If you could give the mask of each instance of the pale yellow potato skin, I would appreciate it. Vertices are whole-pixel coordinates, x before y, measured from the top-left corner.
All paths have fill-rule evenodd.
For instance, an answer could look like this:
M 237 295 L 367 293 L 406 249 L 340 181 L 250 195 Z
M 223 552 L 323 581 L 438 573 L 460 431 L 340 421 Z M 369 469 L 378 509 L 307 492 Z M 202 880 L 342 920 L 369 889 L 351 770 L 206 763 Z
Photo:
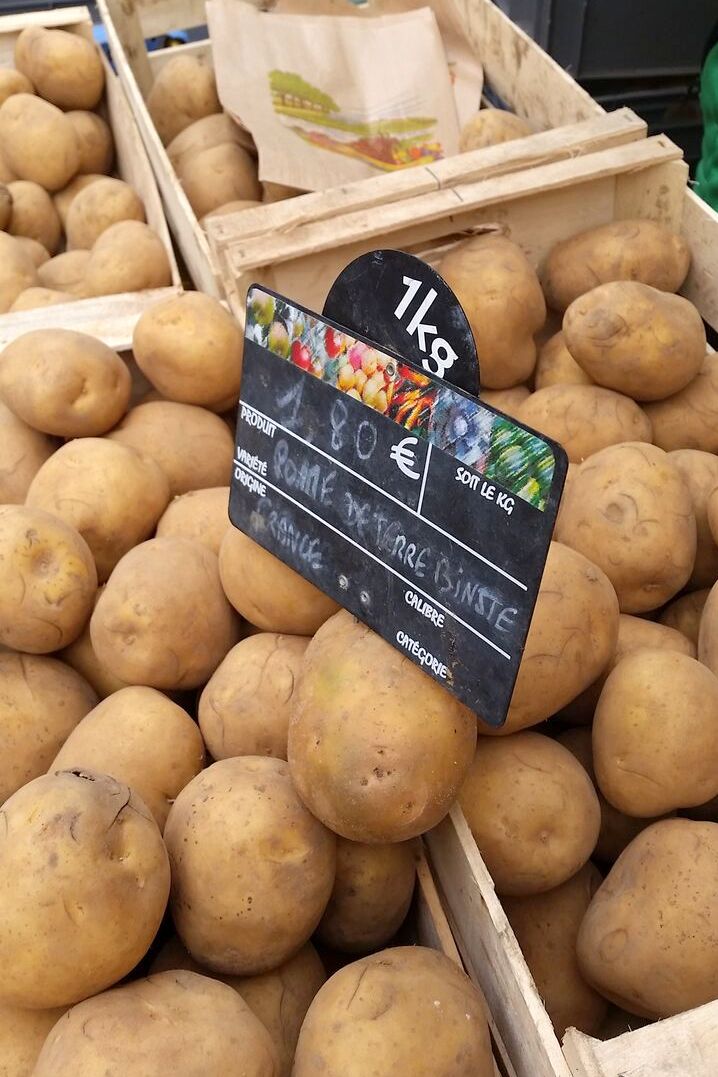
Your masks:
M 704 606 L 710 592 L 710 587 L 682 595 L 667 605 L 660 616 L 661 624 L 673 628 L 689 638 L 697 649 L 698 644 L 700 623 Z
M 236 610 L 253 625 L 263 631 L 300 635 L 313 635 L 326 620 L 336 613 L 339 608 L 336 602 L 303 577 L 236 528 L 232 527 L 224 535 L 219 556 L 219 569 L 225 594 Z
M 718 453 L 718 354 L 707 354 L 697 376 L 683 390 L 664 400 L 645 404 L 644 409 L 652 424 L 655 444 L 667 451 L 690 448 L 709 452 Z
M 80 152 L 75 130 L 71 122 L 59 108 L 35 95 L 22 93 L 7 98 L 0 108 L 0 140 L 7 165 L 18 179 L 34 181 L 50 192 L 62 190 L 77 172 L 80 164 Z
M 536 360 L 536 347 L 533 336 L 543 325 L 546 315 L 546 307 L 537 275 L 520 247 L 503 236 L 486 235 L 469 239 L 459 244 L 442 259 L 438 271 L 455 293 L 469 320 L 480 358 L 481 385 L 488 389 L 506 389 L 526 381 L 532 374 Z
M 577 943 L 578 963 L 585 978 L 609 1000 L 631 1013 L 654 1018 L 668 1017 L 716 999 L 718 995 L 718 968 L 711 958 L 718 922 L 718 824 L 671 818 L 655 823 L 640 834 L 619 858 L 592 901 L 580 929 Z
M 718 548 L 710 525 L 709 514 L 710 497 L 718 485 L 718 457 L 714 454 L 696 450 L 686 449 L 674 451 L 668 454 L 668 459 L 678 468 L 690 493 L 697 527 L 697 548 L 693 571 L 687 585 L 690 590 L 699 590 L 713 585 L 718 578 Z
M 0 681 L 2 688 L 0 699 L 0 804 L 29 781 L 46 772 L 58 750 L 77 724 L 97 704 L 97 695 L 89 684 L 72 668 L 52 657 L 8 652 L 0 654 Z
M 526 386 L 520 385 L 509 389 L 499 390 L 487 390 L 481 392 L 481 401 L 513 417 L 517 416 L 519 408 L 531 394 L 531 390 Z
M 12 198 L 12 211 L 7 231 L 14 236 L 22 236 L 37 240 L 50 253 L 54 253 L 59 246 L 62 230 L 60 219 L 51 197 L 39 184 L 24 180 L 19 180 L 7 185 Z
M 215 760 L 243 755 L 267 755 L 282 759 L 287 759 L 287 739 L 292 697 L 300 672 L 303 657 L 309 642 L 307 637 L 269 633 L 256 633 L 239 642 L 225 657 L 204 688 L 198 704 L 198 722 L 210 754 Z
M 336 833 L 350 840 L 381 843 L 408 840 L 438 824 L 450 808 L 473 757 L 476 738 L 476 719 L 472 712 L 401 653 L 346 612 L 341 610 L 322 626 L 308 646 L 292 702 L 288 744 L 288 758 L 296 788 L 311 811 Z
M 474 760 L 459 794 L 459 803 L 500 895 L 519 896 L 540 893 L 554 888 L 575 874 L 589 859 L 596 845 L 601 821 L 599 802 L 591 780 L 582 766 L 566 748 L 544 735 L 528 731 L 523 731 L 507 738 L 480 738 Z
M 345 953 L 365 954 L 385 946 L 394 936 L 407 916 L 413 895 L 416 874 L 413 842 L 368 845 L 339 838 L 337 842 L 337 865 L 334 889 L 317 931 L 317 937 L 330 949 Z
M 0 958 L 4 972 L 0 989 L 0 1002 L 33 1009 L 67 1006 L 107 988 L 130 972 L 148 949 L 162 919 L 169 894 L 170 876 L 167 854 L 158 828 L 145 806 L 128 787 L 101 773 L 63 771 L 38 777 L 10 797 L 1 808 L 4 820 L 0 850 L 4 870 L 0 879 Z
M 37 472 L 28 490 L 26 505 L 46 511 L 64 520 L 78 531 L 86 541 L 95 559 L 99 582 L 104 582 L 125 553 L 151 535 L 169 500 L 169 483 L 164 473 L 154 459 L 128 446 L 102 438 L 78 438 L 62 446 Z
M 534 383 L 536 391 L 555 385 L 594 385 L 593 381 L 571 355 L 567 348 L 563 332 L 559 331 L 549 338 L 539 349 L 535 372 L 535 379 Z
M 244 1077 L 279 1077 L 279 1059 L 268 1032 L 235 991 L 213 979 L 187 971 L 174 970 L 149 976 L 87 1000 L 72 1008 L 55 1026 L 42 1049 L 32 1077 L 96 1077 L 100 1074 L 121 1074 L 125 1077 L 147 1077 L 164 1071 L 177 1077 L 240 1075 Z
M 136 191 L 125 181 L 111 177 L 104 177 L 89 184 L 79 191 L 72 200 L 67 211 L 65 226 L 68 249 L 91 250 L 98 239 L 107 229 L 121 221 L 133 220 L 145 222 L 145 212 L 143 203 Z
M 63 292 L 75 298 L 79 298 L 82 290 L 82 283 L 90 256 L 90 251 L 73 250 L 61 253 L 38 267 L 37 275 L 41 285 L 46 288 Z
M 643 402 L 665 399 L 684 389 L 699 373 L 706 351 L 706 337 L 702 319 L 696 308 L 686 299 L 637 282 L 618 281 L 601 285 L 575 300 L 566 311 L 563 321 L 564 340 L 569 353 L 594 382 Z
M 6 313 L 21 293 L 27 289 L 38 284 L 38 274 L 36 265 L 29 252 L 21 246 L 17 239 L 4 232 L 0 232 L 0 313 Z
M 692 574 L 696 552 L 696 523 L 690 494 L 679 471 L 662 449 L 649 444 L 629 442 L 608 447 L 594 454 L 580 466 L 566 491 L 556 529 L 557 539 L 585 555 L 602 568 L 615 587 L 622 613 L 641 613 L 659 608 L 684 587 Z
M 155 79 L 147 99 L 147 108 L 164 145 L 171 143 L 174 138 L 197 120 L 223 111 L 218 97 L 213 69 L 204 59 L 190 56 L 174 57 L 164 66 Z
M 18 93 L 23 93 L 32 94 L 34 89 L 29 79 L 19 71 L 9 67 L 2 67 L 0 70 L 0 104 L 1 106 L 8 97 Z
M 42 308 L 73 301 L 73 297 L 65 293 L 41 287 L 34 287 L 22 291 L 10 308 L 11 312 Z
M 37 431 L 22 421 L 4 404 L 0 403 L 0 444 L 2 444 L 2 457 L 0 461 L 0 504 L 23 504 L 34 475 L 57 448 L 57 442 L 49 436 Z
M 53 195 L 53 200 L 64 229 L 66 225 L 68 211 L 73 200 L 77 194 L 91 184 L 106 177 L 101 173 L 78 173 L 67 185 Z
M 228 511 L 230 490 L 228 486 L 222 486 L 198 490 L 192 490 L 173 499 L 166 508 L 157 525 L 156 537 L 184 537 L 203 543 L 218 556 L 222 540 L 230 525 Z
M 18 505 L 0 506 L 0 645 L 32 654 L 48 653 L 68 645 L 80 634 L 90 614 L 97 586 L 95 564 L 87 544 L 73 528 L 48 513 Z
M 237 199 L 226 203 L 215 208 L 203 216 L 200 220 L 200 224 L 202 228 L 207 229 L 208 223 L 213 219 L 262 205 L 262 202 L 249 199 Z
M 547 258 L 542 275 L 542 281 L 548 304 L 554 309 L 564 310 L 577 298 L 598 285 L 612 281 L 638 281 L 667 292 L 676 292 L 684 281 L 690 265 L 690 251 L 682 238 L 655 221 L 630 219 L 616 221 L 580 233 L 556 245 Z
M 193 156 L 207 149 L 229 142 L 245 145 L 246 135 L 239 126 L 226 112 L 216 112 L 198 119 L 182 130 L 167 146 L 167 155 L 176 169 Z
M 16 43 L 15 54 L 15 66 L 30 79 L 39 95 L 64 110 L 73 109 L 92 110 L 98 105 L 104 89 L 104 71 L 97 47 L 83 36 L 59 29 L 49 29 L 38 27 L 29 27 L 21 32 Z
M 186 539 L 155 538 L 134 547 L 117 564 L 93 612 L 90 627 L 92 645 L 100 662 L 116 676 L 130 684 L 142 684 L 161 689 L 191 689 L 205 683 L 239 636 L 238 620 L 221 590 L 216 556 L 202 545 Z
M 0 1004 L 0 1077 L 31 1077 L 41 1049 L 48 1034 L 57 1021 L 66 1011 L 65 1007 L 46 1010 L 29 1010 Z
M 172 274 L 167 250 L 157 234 L 142 220 L 122 220 L 111 225 L 102 232 L 92 247 L 83 280 L 81 296 L 91 297 L 160 288 L 170 285 Z
M 50 253 L 39 241 L 26 236 L 14 236 L 16 245 L 19 245 L 32 260 L 38 271 L 38 278 L 40 267 L 50 260 Z
M 115 676 L 99 661 L 92 645 L 90 629 L 89 617 L 80 635 L 57 656 L 82 675 L 87 682 L 93 687 L 99 698 L 103 699 L 127 686 L 126 682 Z M 97 590 L 93 608 L 104 589 L 104 585 Z
M 95 706 L 73 729 L 54 759 L 50 770 L 87 769 L 108 773 L 131 788 L 150 810 L 159 828 L 163 831 L 170 808 L 179 792 L 200 772 L 205 762 L 204 744 L 198 728 L 186 712 L 160 692 L 144 686 L 131 686 L 119 690 Z
M 106 121 L 97 113 L 84 110 L 74 110 L 66 113 L 73 125 L 78 139 L 80 156 L 79 174 L 107 174 L 111 171 L 114 155 L 114 143 L 111 129 Z
M 336 862 L 336 837 L 307 810 L 294 789 L 287 762 L 266 757 L 246 756 L 219 761 L 201 773 L 181 791 L 170 812 L 164 834 L 171 864 L 173 883 L 171 909 L 176 931 L 194 959 L 223 974 L 244 975 L 269 971 L 292 957 L 309 939 L 322 916 L 333 887 Z
M 261 195 L 261 188 L 257 174 L 257 166 L 254 159 L 243 147 L 232 141 L 209 147 L 189 156 L 185 155 L 177 166 L 177 173 L 191 206 L 198 218 L 203 217 L 218 207 L 235 200 L 247 200 L 258 201 Z
M 601 873 L 590 861 L 573 877 L 554 889 L 541 894 L 523 897 L 503 898 L 503 906 L 558 1038 L 562 1040 L 567 1028 L 572 1027 L 587 1035 L 596 1036 L 607 1013 L 608 1003 L 581 977 L 576 956 L 576 941 L 582 920 L 594 894 L 602 882 Z
M 528 426 L 552 438 L 563 445 L 571 462 L 580 463 L 595 452 L 610 445 L 628 441 L 650 441 L 652 437 L 650 421 L 638 405 L 628 396 L 594 385 L 555 384 L 534 392 L 517 410 L 516 417 Z
M 422 946 L 387 949 L 346 966 L 329 979 L 313 1000 L 301 1029 L 292 1077 L 368 1077 L 390 1077 L 401 1074 L 413 1077 L 493 1077 L 495 1071 L 483 1000 L 477 988 L 454 963 L 442 954 Z
M 504 109 L 486 107 L 482 109 L 463 126 L 460 133 L 459 147 L 461 153 L 507 142 L 533 134 L 533 129 L 526 121 L 514 113 Z

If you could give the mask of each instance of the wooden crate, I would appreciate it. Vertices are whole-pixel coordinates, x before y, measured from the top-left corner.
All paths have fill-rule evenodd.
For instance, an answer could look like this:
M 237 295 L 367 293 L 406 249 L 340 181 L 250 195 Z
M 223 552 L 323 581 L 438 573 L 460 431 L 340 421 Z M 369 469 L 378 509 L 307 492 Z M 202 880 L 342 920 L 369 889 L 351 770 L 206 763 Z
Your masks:
M 180 277 L 158 190 L 150 164 L 122 86 L 106 61 L 105 114 L 112 128 L 116 150 L 116 168 L 119 176 L 133 186 L 144 203 L 148 223 L 162 240 L 168 253 L 172 272 L 172 286 L 135 293 L 125 293 L 82 300 L 50 307 L 0 315 L 0 349 L 23 332 L 40 328 L 69 328 L 96 336 L 118 350 L 129 349 L 134 324 L 145 308 L 158 299 L 181 290 Z M 74 7 L 0 17 L 0 65 L 12 67 L 15 41 L 25 27 L 31 25 L 60 28 L 92 39 L 92 24 L 87 7 Z
M 537 131 L 553 130 L 553 138 L 525 138 L 501 155 L 480 149 L 428 167 L 379 176 L 317 195 L 306 195 L 290 200 L 298 213 L 311 212 L 307 199 L 323 199 L 326 214 L 332 212 L 336 197 L 348 190 L 368 206 L 419 195 L 441 183 L 451 183 L 463 168 L 468 176 L 489 160 L 505 170 L 523 166 L 537 159 L 554 159 L 563 153 L 579 154 L 585 152 L 573 126 L 606 114 L 576 82 L 496 7 L 492 0 L 449 0 L 455 17 L 483 65 L 485 81 L 513 109 L 528 120 Z M 169 58 L 185 53 L 202 56 L 210 50 L 208 40 L 147 52 L 145 39 L 174 29 L 195 27 L 206 22 L 204 0 L 98 0 L 113 60 L 130 101 L 156 175 L 172 230 L 195 285 L 204 292 L 224 298 L 223 277 L 212 249 L 191 208 L 147 111 L 145 99 L 156 75 Z M 607 146 L 617 141 L 644 137 L 646 127 L 634 116 L 632 125 L 625 121 L 621 129 L 593 127 L 594 141 L 604 132 Z M 274 218 L 267 206 L 225 218 L 231 222 L 251 213 L 259 234 L 271 234 Z

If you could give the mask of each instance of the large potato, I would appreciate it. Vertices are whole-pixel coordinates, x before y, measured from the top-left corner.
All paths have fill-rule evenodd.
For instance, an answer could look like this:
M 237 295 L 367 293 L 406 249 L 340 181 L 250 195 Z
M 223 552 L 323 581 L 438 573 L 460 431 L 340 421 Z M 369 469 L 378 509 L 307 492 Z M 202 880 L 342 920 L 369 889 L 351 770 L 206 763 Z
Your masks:
M 637 282 L 618 281 L 601 285 L 575 300 L 566 311 L 563 321 L 564 340 L 570 354 L 594 382 L 642 401 L 662 400 L 684 389 L 696 376 L 702 365 L 706 350 L 706 335 L 701 316 L 693 305 L 686 299 Z
M 600 872 L 589 862 L 574 876 L 556 888 L 544 893 L 529 896 L 504 898 L 503 905 L 558 1038 L 562 1040 L 567 1028 L 572 1027 L 588 1035 L 596 1036 L 609 1009 L 606 1000 L 588 985 L 581 975 L 576 956 L 576 940 L 583 917 L 602 880 Z
M 31 1077 L 41 1049 L 48 1034 L 54 1025 L 65 1012 L 65 1007 L 46 1010 L 27 1010 L 15 1007 L 0 1005 L 0 1077 Z
M 34 89 L 29 79 L 19 71 L 9 67 L 0 67 L 0 106 L 10 96 L 20 93 L 32 94 Z
M 62 109 L 94 109 L 99 103 L 104 87 L 104 71 L 97 47 L 90 41 L 80 35 L 57 29 L 30 27 L 21 32 L 16 43 L 15 54 L 15 66 L 29 78 L 40 96 Z
M 685 655 L 658 649 L 642 649 L 623 658 L 609 676 L 600 697 L 593 724 L 593 757 L 597 780 L 603 794 L 619 810 L 637 817 L 654 817 L 674 809 L 699 805 L 718 795 L 718 678 L 701 663 Z
M 288 747 L 288 757 L 294 782 L 309 809 L 337 834 L 354 841 L 383 843 L 407 840 L 433 827 L 448 812 L 472 760 L 476 737 L 476 717 L 448 692 L 383 639 L 342 610 L 323 625 L 307 648 L 292 702 Z
M 339 838 L 337 842 L 337 858 L 336 877 L 331 897 L 317 930 L 317 936 L 329 948 L 340 952 L 360 954 L 375 951 L 388 943 L 400 928 L 408 912 L 412 899 L 416 874 L 412 842 L 367 845 Z
M 97 704 L 97 696 L 89 684 L 73 669 L 53 657 L 0 652 L 0 681 L 2 688 L 0 695 L 0 804 L 29 781 L 46 772 L 56 753 L 77 724 Z
M 279 1077 L 279 1059 L 268 1032 L 236 992 L 213 979 L 191 972 L 174 970 L 140 979 L 85 1001 L 72 1008 L 47 1036 L 32 1077 L 95 1077 L 113 1074 L 134 1077 L 163 1072 L 179 1077 L 234 1075 L 245 1077 Z
M 84 278 L 91 252 L 75 250 L 64 252 L 52 258 L 38 268 L 37 275 L 41 285 L 46 288 L 64 292 L 76 298 L 81 296 Z
M 486 107 L 477 112 L 461 129 L 459 143 L 460 153 L 500 144 L 524 137 L 533 133 L 531 126 L 523 119 L 514 113 L 505 109 Z
M 516 417 L 520 407 L 532 394 L 528 387 L 521 385 L 509 389 L 499 390 L 487 390 L 481 392 L 481 399 L 483 403 L 487 404 L 508 415 Z
M 563 332 L 559 331 L 550 337 L 539 349 L 535 372 L 535 387 L 536 391 L 556 385 L 593 385 L 593 381 L 572 356 L 567 347 Z
M 239 200 L 258 200 L 261 194 L 256 162 L 247 151 L 235 142 L 227 142 L 203 150 L 183 159 L 177 170 L 179 178 L 192 208 L 198 218 L 229 202 Z
M 306 637 L 259 632 L 244 639 L 227 654 L 203 690 L 198 707 L 198 718 L 203 737 L 214 760 L 243 755 L 267 755 L 286 760 L 290 709 L 304 654 L 309 641 Z
M 22 94 L 10 96 L 0 108 L 0 142 L 3 148 L 3 155 L 8 165 L 17 178 L 35 182 L 49 191 L 57 191 L 65 187 L 77 172 L 80 164 L 80 153 L 76 133 L 71 121 L 54 105 L 31 94 Z
M 24 180 L 19 180 L 7 185 L 12 198 L 12 212 L 7 230 L 13 235 L 32 238 L 40 242 L 48 252 L 55 253 L 60 242 L 62 229 L 60 219 L 50 196 L 39 184 Z
M 565 449 L 571 462 L 581 462 L 587 457 L 607 446 L 627 441 L 651 441 L 652 434 L 650 422 L 639 406 L 629 397 L 595 385 L 555 384 L 533 393 L 517 410 L 516 416 L 520 421 L 561 443 Z
M 242 367 L 243 335 L 236 321 L 215 298 L 196 292 L 186 292 L 154 304 L 140 316 L 133 333 L 133 353 L 137 364 L 156 389 L 168 399 L 222 411 L 238 399 Z
M 493 1077 L 495 1072 L 489 1032 L 482 996 L 463 971 L 441 953 L 420 946 L 388 949 L 350 964 L 332 976 L 320 990 L 309 1009 L 298 1042 L 292 1077 L 315 1077 L 319 1072 L 328 1077 L 396 1077 L 400 1074 L 415 1077 Z
M 90 183 L 78 192 L 69 204 L 65 225 L 68 249 L 90 250 L 100 236 L 109 228 L 118 222 L 132 220 L 145 222 L 145 213 L 143 203 L 136 191 L 127 183 L 119 179 L 108 177 Z
M 518 896 L 540 893 L 554 888 L 573 876 L 588 860 L 596 846 L 601 820 L 599 803 L 592 783 L 585 770 L 568 750 L 550 738 L 537 733 L 524 731 L 505 738 L 480 738 L 475 758 L 459 794 L 459 800 L 469 826 L 494 881 L 497 893 Z
M 89 618 L 83 630 L 77 638 L 59 654 L 60 658 L 84 677 L 101 699 L 103 699 L 127 686 L 126 682 L 112 674 L 99 660 L 92 645 Z M 99 588 L 96 594 L 93 609 L 104 588 L 104 586 Z
M 51 652 L 68 645 L 79 635 L 89 616 L 97 585 L 96 571 L 91 552 L 80 535 L 63 521 L 42 511 L 18 505 L 0 506 L 0 644 L 17 650 L 35 654 Z
M 91 297 L 160 288 L 171 285 L 172 275 L 168 253 L 159 236 L 146 224 L 138 220 L 121 220 L 105 229 L 93 245 L 83 280 L 82 296 Z
M 193 490 L 226 485 L 231 475 L 234 452 L 234 439 L 227 426 L 218 416 L 198 407 L 165 401 L 152 401 L 135 406 L 109 437 L 154 457 L 169 480 L 171 495 L 183 494 Z
M 664 604 L 686 584 L 692 573 L 696 554 L 696 523 L 689 492 L 677 468 L 660 448 L 644 443 L 626 443 L 609 447 L 593 455 L 581 465 L 566 491 L 556 529 L 558 540 L 582 553 L 603 569 L 615 588 L 622 612 L 639 613 L 653 610 Z
M 236 528 L 232 527 L 225 534 L 220 548 L 219 565 L 223 588 L 231 603 L 245 619 L 263 631 L 312 636 L 322 624 L 338 610 L 338 604 L 307 580 Z
M 646 404 L 644 409 L 652 424 L 654 443 L 666 451 L 689 448 L 718 453 L 718 355 L 711 353 L 706 356 L 698 374 L 683 390 L 664 400 Z
M 67 302 L 71 302 L 73 298 L 65 293 L 39 287 L 33 287 L 21 292 L 11 307 L 10 312 L 41 308 Z
M 689 491 L 697 527 L 697 546 L 694 567 L 687 585 L 692 591 L 712 586 L 718 578 L 718 548 L 709 518 L 709 498 L 718 486 L 718 458 L 714 454 L 696 450 L 687 449 L 673 451 L 668 454 L 669 460 L 678 468 Z M 718 508 L 718 499 L 715 503 Z
M 718 926 L 718 824 L 671 818 L 654 824 L 642 832 L 621 855 L 592 901 L 579 931 L 577 946 L 579 966 L 585 978 L 604 996 L 629 1012 L 650 1017 L 667 1017 L 718 998 L 718 965 L 713 957 Z
M 146 952 L 160 924 L 168 898 L 170 879 L 168 859 L 158 827 L 141 801 L 125 786 L 104 774 L 64 771 L 35 778 L 3 804 L 4 825 L 0 839 L 0 958 L 3 969 L 0 997 L 4 1003 L 36 1009 L 68 1005 L 108 987 L 129 973 Z
M 53 200 L 62 223 L 63 229 L 65 228 L 69 209 L 75 197 L 90 184 L 106 178 L 102 173 L 78 173 L 63 189 L 54 194 Z
M 130 684 L 140 684 L 162 689 L 190 689 L 205 683 L 238 637 L 237 620 L 221 589 L 216 556 L 200 544 L 184 539 L 152 539 L 131 549 L 117 564 L 104 591 L 99 598 L 91 619 L 91 640 L 98 658 L 113 674 Z
M 161 693 L 149 687 L 131 686 L 120 690 L 97 705 L 76 724 L 55 758 L 51 770 L 83 769 L 106 773 L 129 786 L 149 809 L 162 832 L 170 809 L 178 793 L 203 769 L 205 760 L 204 745 L 198 728 L 186 712 Z
M 169 500 L 169 486 L 166 476 L 154 459 L 141 454 L 129 446 L 101 438 L 78 438 L 64 445 L 41 467 L 31 483 L 26 502 L 29 506 L 42 509 L 64 520 L 78 531 L 86 541 L 95 559 L 99 581 L 104 582 L 122 556 L 150 535 Z
M 690 265 L 690 252 L 684 240 L 664 226 L 649 220 L 623 220 L 587 230 L 557 244 L 551 251 L 545 264 L 542 281 L 548 304 L 558 310 L 565 310 L 575 299 L 601 284 L 613 281 L 637 281 L 667 292 L 676 292 L 684 281 Z
M 480 722 L 480 733 L 505 735 L 536 724 L 553 715 L 587 688 L 608 664 L 616 646 L 619 613 L 616 595 L 605 573 L 586 558 L 560 543 L 552 542 L 549 551 L 506 722 L 503 727 L 493 728 Z
M 57 446 L 54 439 L 30 427 L 20 419 L 8 408 L 0 402 L 0 443 L 2 447 L 2 459 L 0 463 L 0 504 L 23 504 L 32 480 L 39 469 L 55 450 Z
M 483 235 L 462 242 L 443 258 L 437 269 L 456 294 L 469 320 L 480 358 L 481 384 L 487 389 L 506 389 L 527 380 L 533 372 L 536 359 L 536 348 L 533 335 L 543 324 L 546 314 L 545 302 L 535 271 L 519 246 L 503 236 Z
M 229 486 L 222 486 L 205 489 L 192 490 L 171 501 L 157 524 L 157 537 L 185 537 L 202 543 L 218 555 L 222 540 L 230 524 L 228 515 L 229 495 Z
M 683 595 L 667 605 L 661 614 L 660 621 L 663 625 L 673 628 L 688 638 L 697 649 L 698 643 L 700 622 L 705 604 L 710 592 L 709 587 L 698 591 L 688 593 Z
M 214 75 L 211 65 L 203 58 L 186 55 L 170 59 L 162 68 L 155 79 L 147 99 L 148 110 L 164 145 L 168 145 L 179 133 L 201 118 L 221 111 Z
M 249 756 L 222 760 L 201 773 L 182 790 L 171 809 L 164 832 L 172 869 L 171 908 L 175 927 L 191 955 L 202 964 L 221 973 L 246 974 L 271 970 L 292 956 L 307 942 L 323 914 L 335 881 L 336 837 L 306 810 L 294 788 L 286 761 Z
M 7 312 L 22 292 L 38 283 L 37 268 L 30 254 L 22 248 L 17 239 L 4 232 L 0 232 L 0 314 Z
M 198 119 L 182 130 L 167 146 L 167 155 L 175 168 L 180 167 L 183 163 L 204 150 L 232 141 L 246 149 L 251 149 L 247 142 L 247 133 L 227 113 L 217 112 Z
M 35 429 L 63 437 L 90 437 L 106 432 L 120 420 L 130 404 L 131 379 L 126 366 L 115 352 L 99 340 L 83 333 L 65 329 L 41 329 L 28 332 L 16 338 L 4 350 L 0 358 L 0 397 L 18 416 Z
M 80 157 L 79 174 L 107 174 L 111 170 L 114 154 L 114 145 L 112 132 L 107 122 L 95 112 L 78 110 L 74 110 L 66 113 L 72 123 L 78 139 Z

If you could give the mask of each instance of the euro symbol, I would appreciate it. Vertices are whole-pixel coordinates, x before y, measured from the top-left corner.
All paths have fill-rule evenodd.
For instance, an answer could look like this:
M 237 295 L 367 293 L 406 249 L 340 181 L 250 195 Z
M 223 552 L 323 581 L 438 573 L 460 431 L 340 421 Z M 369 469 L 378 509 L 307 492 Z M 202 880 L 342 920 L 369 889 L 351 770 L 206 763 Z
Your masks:
M 397 444 L 393 445 L 390 451 L 390 456 L 405 475 L 412 479 L 417 480 L 421 477 L 419 473 L 412 470 L 412 468 L 415 464 L 415 452 L 408 446 L 414 446 L 418 444 L 418 437 L 406 437 Z

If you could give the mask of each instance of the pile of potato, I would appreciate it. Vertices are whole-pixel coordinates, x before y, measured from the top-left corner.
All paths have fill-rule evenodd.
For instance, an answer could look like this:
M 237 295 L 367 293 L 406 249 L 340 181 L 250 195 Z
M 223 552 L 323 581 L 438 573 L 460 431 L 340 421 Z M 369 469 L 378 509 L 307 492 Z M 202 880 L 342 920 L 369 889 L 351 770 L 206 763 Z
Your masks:
M 171 283 L 170 263 L 163 243 L 146 223 L 144 204 L 136 191 L 123 180 L 109 176 L 115 159 L 112 131 L 100 112 L 105 82 L 104 68 L 96 46 L 80 35 L 57 29 L 28 27 L 17 37 L 14 68 L 0 68 L 0 313 L 31 309 L 97 296 L 164 286 Z

